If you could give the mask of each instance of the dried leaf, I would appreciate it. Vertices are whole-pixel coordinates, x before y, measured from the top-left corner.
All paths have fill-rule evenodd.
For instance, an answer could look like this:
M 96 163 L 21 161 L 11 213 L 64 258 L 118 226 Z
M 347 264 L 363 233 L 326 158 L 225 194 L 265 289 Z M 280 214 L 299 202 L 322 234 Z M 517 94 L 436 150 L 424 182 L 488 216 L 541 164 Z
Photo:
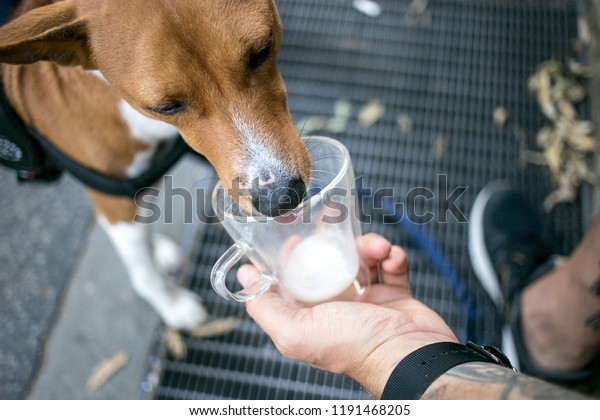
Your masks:
M 558 75 L 562 73 L 562 63 L 556 60 L 549 60 L 544 62 L 539 65 L 534 73 L 529 77 L 528 85 L 530 92 L 535 93 L 540 87 L 541 77 L 549 77 Z
M 418 17 L 422 15 L 424 15 L 423 14 L 427 8 L 429 3 L 429 0 L 414 0 L 409 4 L 407 14 L 412 17 Z
M 234 330 L 238 325 L 240 321 L 238 318 L 232 317 L 227 317 L 229 318 L 220 319 L 209 322 L 194 328 L 186 331 L 193 337 L 198 338 L 206 338 L 216 336 L 224 335 Z
M 577 114 L 571 102 L 562 99 L 557 101 L 557 107 L 561 118 L 573 121 L 577 118 Z
M 596 141 L 591 135 L 591 123 L 588 121 L 567 121 L 561 118 L 556 125 L 556 132 L 560 139 L 564 140 L 569 147 L 576 151 L 586 153 L 593 153 L 596 149 Z
M 494 123 L 500 127 L 502 127 L 505 125 L 508 118 L 508 114 L 507 109 L 501 106 L 499 106 L 495 108 L 493 114 Z
M 546 197 L 543 204 L 544 210 L 549 213 L 557 203 L 573 202 L 576 198 L 578 189 L 582 182 L 588 182 L 594 184 L 598 181 L 597 175 L 588 169 L 583 159 L 583 155 L 571 153 L 565 165 L 565 169 L 561 174 L 559 187 Z
M 585 91 L 583 87 L 578 83 L 574 81 L 561 76 L 557 78 L 554 85 L 552 89 L 553 99 L 557 101 L 565 99 L 572 102 L 578 102 L 582 100 L 585 96 Z
M 93 393 L 106 383 L 107 381 L 121 369 L 126 366 L 129 360 L 129 354 L 124 350 L 120 350 L 111 357 L 100 362 L 93 370 L 86 384 L 86 389 L 89 393 Z
M 308 135 L 316 131 L 323 130 L 326 126 L 328 122 L 328 118 L 321 116 L 313 116 L 300 120 L 296 125 L 296 130 L 303 135 Z
M 544 115 L 551 120 L 556 120 L 557 116 L 557 112 L 552 101 L 551 96 L 551 85 L 550 74 L 547 70 L 541 69 L 538 75 L 537 82 L 537 100 L 540 107 Z
M 585 17 L 581 16 L 577 19 L 578 38 L 584 46 L 590 45 L 591 40 L 591 34 L 588 23 Z
M 595 139 L 591 136 L 586 134 L 580 133 L 574 133 L 572 136 L 568 137 L 567 142 L 574 150 L 585 153 L 593 153 L 596 149 L 596 143 Z
M 348 100 L 344 99 L 340 99 L 335 102 L 334 107 L 334 114 L 333 118 L 329 119 L 325 127 L 325 129 L 333 133 L 338 133 L 343 132 L 346 128 L 349 119 L 351 115 L 352 108 L 351 104 Z
M 558 187 L 560 188 L 555 190 L 546 197 L 543 203 L 543 207 L 545 211 L 549 213 L 558 203 L 573 202 L 576 197 L 576 190 L 571 186 Z
M 593 131 L 593 124 L 591 121 L 585 120 L 580 120 L 576 122 L 576 123 L 578 127 L 578 130 L 585 134 L 591 134 Z
M 187 352 L 187 348 L 185 343 L 180 333 L 174 330 L 168 329 L 166 333 L 166 348 L 169 353 L 174 359 L 179 361 L 185 359 Z
M 539 148 L 544 149 L 551 146 L 555 141 L 555 130 L 548 126 L 543 126 L 538 132 L 536 136 L 536 143 Z
M 385 113 L 385 107 L 380 101 L 376 100 L 372 100 L 363 106 L 359 112 L 358 117 L 358 122 L 360 126 L 365 127 L 369 127 L 376 123 Z
M 343 119 L 339 118 L 331 118 L 327 123 L 323 130 L 325 130 L 335 134 L 341 133 L 342 132 L 346 129 L 348 120 Z
M 572 74 L 578 77 L 590 78 L 593 74 L 593 70 L 592 66 L 584 64 L 573 59 L 567 59 L 567 67 Z
M 360 12 L 368 16 L 372 17 L 376 17 L 380 15 L 382 11 L 381 6 L 376 1 L 370 0 L 353 0 L 353 7 Z
M 594 185 L 598 183 L 598 175 L 594 172 L 589 169 L 584 161 L 582 156 L 578 156 L 577 158 L 571 158 L 567 163 L 569 169 L 570 169 L 577 181 L 574 182 L 578 185 L 582 182 L 587 182 Z
M 429 24 L 431 21 L 431 17 L 430 13 L 426 10 L 429 4 L 429 0 L 413 0 L 409 5 L 406 13 L 406 17 L 408 21 L 416 21 L 423 24 Z
M 538 72 L 535 72 L 529 77 L 528 82 L 528 90 L 533 93 L 537 92 L 539 84 L 539 76 Z
M 352 107 L 350 101 L 349 101 L 345 99 L 339 99 L 335 102 L 334 107 L 334 117 L 336 118 L 349 119 L 351 115 L 351 113 Z
M 432 149 L 433 154 L 436 159 L 441 160 L 444 156 L 446 152 L 447 141 L 447 137 L 442 133 L 439 133 L 436 138 L 433 145 L 433 151 Z
M 409 115 L 405 113 L 401 113 L 396 119 L 396 123 L 398 127 L 403 134 L 408 134 L 412 129 L 413 122 Z
M 557 141 L 545 149 L 543 153 L 550 170 L 551 178 L 554 185 L 558 185 L 560 181 L 561 177 L 562 158 L 562 154 L 564 149 L 563 142 Z

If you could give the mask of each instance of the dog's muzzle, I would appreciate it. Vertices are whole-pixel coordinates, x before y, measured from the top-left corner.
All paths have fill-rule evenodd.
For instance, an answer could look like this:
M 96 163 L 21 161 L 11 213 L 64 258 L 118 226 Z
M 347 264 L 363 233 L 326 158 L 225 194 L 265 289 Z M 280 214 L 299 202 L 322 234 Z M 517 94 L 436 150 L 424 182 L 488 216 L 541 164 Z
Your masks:
M 281 180 L 263 185 L 256 183 L 253 186 L 251 192 L 252 203 L 255 209 L 262 214 L 269 217 L 274 217 L 282 215 L 294 209 L 301 203 L 307 192 L 305 183 L 298 177 L 289 179 Z

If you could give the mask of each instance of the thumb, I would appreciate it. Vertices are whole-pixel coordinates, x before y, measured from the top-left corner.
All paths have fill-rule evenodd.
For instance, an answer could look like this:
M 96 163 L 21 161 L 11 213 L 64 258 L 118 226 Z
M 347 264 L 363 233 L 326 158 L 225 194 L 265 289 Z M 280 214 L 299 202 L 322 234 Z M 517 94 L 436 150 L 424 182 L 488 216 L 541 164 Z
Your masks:
M 245 302 L 247 312 L 250 316 L 273 340 L 279 348 L 283 337 L 287 336 L 290 329 L 295 329 L 302 330 L 304 326 L 298 321 L 298 313 L 303 309 L 296 304 L 285 299 L 278 293 L 273 289 L 273 287 L 256 297 Z M 257 279 L 260 273 L 253 265 L 248 264 L 240 267 L 237 272 L 237 278 L 241 285 L 245 287 Z
M 237 278 L 240 284 L 244 287 L 248 286 L 252 280 L 256 279 L 259 275 L 258 271 L 253 265 L 249 264 L 245 264 L 240 267 L 237 272 Z

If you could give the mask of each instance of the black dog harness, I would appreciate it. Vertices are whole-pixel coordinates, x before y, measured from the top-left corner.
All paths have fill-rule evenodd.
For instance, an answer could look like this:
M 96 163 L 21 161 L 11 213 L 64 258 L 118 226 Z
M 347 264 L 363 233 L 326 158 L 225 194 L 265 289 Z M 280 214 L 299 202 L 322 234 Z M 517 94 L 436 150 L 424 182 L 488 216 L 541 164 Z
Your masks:
M 33 135 L 18 117 L 15 113 L 7 99 L 0 83 L 0 163 L 15 170 L 18 181 L 54 181 L 60 177 L 62 170 L 57 164 L 46 157 L 40 145 L 35 139 Z

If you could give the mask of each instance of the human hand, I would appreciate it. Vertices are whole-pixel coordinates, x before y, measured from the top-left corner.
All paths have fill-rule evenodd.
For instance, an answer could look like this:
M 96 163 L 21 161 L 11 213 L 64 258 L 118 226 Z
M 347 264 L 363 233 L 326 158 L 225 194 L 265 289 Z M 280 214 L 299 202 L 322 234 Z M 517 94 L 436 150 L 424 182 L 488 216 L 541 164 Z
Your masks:
M 328 302 L 308 307 L 296 301 L 287 300 L 274 288 L 245 303 L 248 313 L 271 338 L 281 353 L 285 356 L 308 363 L 315 367 L 335 373 L 346 374 L 359 382 L 377 397 L 381 396 L 386 382 L 398 362 L 411 352 L 427 344 L 444 341 L 458 341 L 446 323 L 432 310 L 414 298 L 409 288 L 407 255 L 400 247 L 392 245 L 380 235 L 368 234 L 358 239 L 358 250 L 363 262 L 372 272 L 371 278 L 377 280 L 376 265 L 381 260 L 383 284 L 371 284 L 359 301 L 340 301 Z M 252 265 L 244 265 L 238 271 L 238 279 L 244 285 L 258 274 Z

